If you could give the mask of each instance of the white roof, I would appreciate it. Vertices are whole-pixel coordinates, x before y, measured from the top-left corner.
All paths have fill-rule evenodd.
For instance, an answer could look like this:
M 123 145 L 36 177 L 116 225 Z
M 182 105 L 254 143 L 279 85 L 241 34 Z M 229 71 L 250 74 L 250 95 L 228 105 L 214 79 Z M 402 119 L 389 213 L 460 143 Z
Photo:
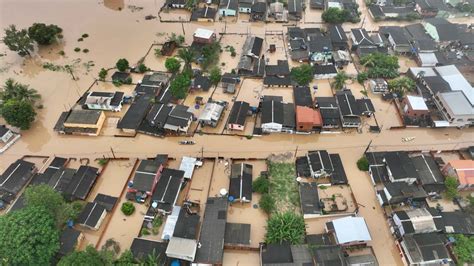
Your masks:
M 439 97 L 443 99 L 443 100 L 451 111 L 452 111 L 453 115 L 473 115 L 474 113 L 474 107 L 470 104 L 468 100 L 463 93 L 464 92 L 458 91 L 453 91 L 451 92 L 439 93 Z
M 162 235 L 161 239 L 164 240 L 168 240 L 172 237 L 181 208 L 180 206 L 174 206 L 171 214 L 167 216 L 166 222 L 164 226 Z
M 371 237 L 369 232 L 365 221 L 363 217 L 346 217 L 338 219 L 332 221 L 334 227 L 337 240 L 339 244 L 343 244 L 358 241 L 371 241 Z
M 418 55 L 421 62 L 422 66 L 436 66 L 436 65 L 438 62 L 437 58 L 435 54 L 436 53 L 419 53 Z
M 407 98 L 413 110 L 428 110 L 428 108 L 423 98 L 423 97 L 418 96 L 414 96 L 408 95 Z
M 452 65 L 442 66 L 434 68 L 439 74 L 450 86 L 452 91 L 462 91 L 472 106 L 474 104 L 474 90 L 470 84 L 457 68 L 456 66 Z
M 184 174 L 184 178 L 189 179 L 191 179 L 193 174 L 197 159 L 193 157 L 191 157 L 183 156 L 182 159 L 179 169 L 185 172 Z
M 200 38 L 209 39 L 214 33 L 214 31 L 206 29 L 198 28 L 194 33 L 193 37 L 194 36 Z
M 448 121 L 439 120 L 437 121 L 433 121 L 433 122 L 435 125 L 435 127 L 449 127 L 449 125 L 450 125 Z
M 423 71 L 424 73 L 424 77 L 426 77 L 437 76 L 436 72 L 430 67 L 412 67 L 408 70 L 412 72 L 414 76 L 417 76 L 419 72 Z
M 197 241 L 194 239 L 188 239 L 176 237 L 172 237 L 168 244 L 166 251 L 166 254 L 168 257 L 181 259 L 193 262 L 194 260 L 197 248 Z

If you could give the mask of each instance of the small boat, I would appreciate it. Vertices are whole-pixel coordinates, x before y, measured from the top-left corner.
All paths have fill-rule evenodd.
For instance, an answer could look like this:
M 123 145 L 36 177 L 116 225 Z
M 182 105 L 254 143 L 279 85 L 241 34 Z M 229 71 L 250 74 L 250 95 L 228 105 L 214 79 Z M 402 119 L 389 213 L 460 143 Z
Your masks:
M 189 140 L 182 140 L 184 141 L 179 141 L 179 144 L 184 145 L 194 145 L 195 143 L 195 141 Z

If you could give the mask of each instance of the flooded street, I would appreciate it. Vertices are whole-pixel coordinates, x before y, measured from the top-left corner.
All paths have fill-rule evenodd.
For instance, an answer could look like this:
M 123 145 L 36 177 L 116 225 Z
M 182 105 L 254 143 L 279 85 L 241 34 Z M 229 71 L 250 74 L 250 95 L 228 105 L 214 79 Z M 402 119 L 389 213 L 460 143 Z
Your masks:
M 296 152 L 299 157 L 311 150 L 318 149 L 340 154 L 353 192 L 359 207 L 359 214 L 365 218 L 373 239 L 371 243 L 380 265 L 401 265 L 400 257 L 382 210 L 376 200 L 375 191 L 366 172 L 357 170 L 356 163 L 367 147 L 372 151 L 401 150 L 452 150 L 474 145 L 474 128 L 462 129 L 419 129 L 415 128 L 394 130 L 388 128 L 401 125 L 394 105 L 383 101 L 379 95 L 368 94 L 375 106 L 377 122 L 382 129 L 380 134 L 368 133 L 366 128 L 374 123 L 373 118 L 365 119 L 363 133 L 344 131 L 338 134 L 323 134 L 301 135 L 279 134 L 249 138 L 226 135 L 224 124 L 228 116 L 228 111 L 217 128 L 204 128 L 203 132 L 217 135 L 195 134 L 193 138 L 197 145 L 178 145 L 182 137 L 158 138 L 140 134 L 133 138 L 113 136 L 118 132 L 115 126 L 122 113 L 107 114 L 106 126 L 99 137 L 60 135 L 52 130 L 61 112 L 68 111 L 91 85 L 94 91 L 122 91 L 129 95 L 135 86 L 129 85 L 118 88 L 105 82 L 93 83 L 100 69 L 113 67 L 119 58 L 125 58 L 133 65 L 146 55 L 144 63 L 153 70 L 165 70 L 163 57 L 157 58 L 153 50 L 166 40 L 171 33 L 185 34 L 186 45 L 191 45 L 193 32 L 198 28 L 212 29 L 219 33 L 232 33 L 222 37 L 223 47 L 219 66 L 223 72 L 230 72 L 237 65 L 245 38 L 242 34 L 252 33 L 265 39 L 264 48 L 276 43 L 277 53 L 265 53 L 273 65 L 278 59 L 287 59 L 284 35 L 266 35 L 266 31 L 287 31 L 282 24 L 249 23 L 244 21 L 221 23 L 160 23 L 158 19 L 144 20 L 147 15 L 157 16 L 164 0 L 145 1 L 141 0 L 116 1 L 112 0 L 58 0 L 44 1 L 22 0 L 0 0 L 0 25 L 2 29 L 13 23 L 23 29 L 35 22 L 53 23 L 63 28 L 64 37 L 60 43 L 36 51 L 32 58 L 22 58 L 0 44 L 0 84 L 9 78 L 29 85 L 41 94 L 43 108 L 38 110 L 37 119 L 30 130 L 21 132 L 22 137 L 0 157 L 0 172 L 4 171 L 12 162 L 25 155 L 54 156 L 89 158 L 94 166 L 96 158 L 141 158 L 154 157 L 157 153 L 166 154 L 173 158 L 168 167 L 178 169 L 181 156 L 206 157 L 203 166 L 195 171 L 194 176 L 179 201 L 186 199 L 199 204 L 202 216 L 206 198 L 218 195 L 220 190 L 229 187 L 230 164 L 234 161 L 254 164 L 254 179 L 267 167 L 262 159 L 274 153 Z M 123 190 L 136 161 L 134 160 L 110 161 L 87 200 L 91 202 L 98 193 L 119 197 L 116 210 L 107 214 L 103 228 L 96 232 L 87 231 L 85 244 L 92 244 L 99 248 L 110 237 L 121 243 L 122 250 L 127 249 L 139 232 L 148 207 L 144 204 L 135 204 L 136 210 L 132 216 L 124 216 L 119 207 L 126 201 Z M 260 80 L 244 79 L 235 95 L 225 94 L 220 87 L 209 91 L 190 94 L 184 103 L 192 107 L 196 95 L 231 102 L 235 100 L 247 101 L 252 106 L 257 106 L 261 95 L 280 95 L 288 102 L 293 102 L 292 88 L 264 89 Z M 267 215 L 253 206 L 260 198 L 254 192 L 252 202 L 242 206 L 238 204 L 229 207 L 228 222 L 252 224 L 251 245 L 255 249 L 264 238 Z M 224 250 L 224 265 L 258 265 L 259 253 L 252 251 Z M 381 25 L 403 25 L 405 22 L 374 22 L 368 16 L 364 0 L 358 0 L 363 15 L 361 25 L 369 30 L 375 30 Z M 320 27 L 320 12 L 307 9 L 301 25 Z M 319 86 L 316 96 L 332 96 L 330 80 L 315 80 L 310 84 Z M 69 73 L 44 69 L 43 63 L 73 66 L 74 81 Z M 324 219 L 308 221 L 307 233 L 323 233 Z M 247 117 L 244 135 L 251 135 L 256 117 Z M 358 99 L 361 95 L 362 85 L 355 83 L 347 85 Z M 415 64 L 413 60 L 402 58 L 400 64 L 402 73 Z M 225 46 L 234 46 L 238 56 L 232 57 Z M 344 24 L 346 32 L 359 24 Z M 404 137 L 414 137 L 413 142 L 401 142 Z M 88 53 L 74 51 L 75 48 L 88 49 Z M 77 41 L 84 33 L 90 36 L 82 41 Z M 352 64 L 347 73 L 356 74 Z M 141 75 L 134 76 L 132 81 L 137 82 Z M 196 108 L 193 112 L 197 115 L 202 111 Z M 467 22 L 461 18 L 454 21 Z M 163 13 L 163 18 L 172 16 Z

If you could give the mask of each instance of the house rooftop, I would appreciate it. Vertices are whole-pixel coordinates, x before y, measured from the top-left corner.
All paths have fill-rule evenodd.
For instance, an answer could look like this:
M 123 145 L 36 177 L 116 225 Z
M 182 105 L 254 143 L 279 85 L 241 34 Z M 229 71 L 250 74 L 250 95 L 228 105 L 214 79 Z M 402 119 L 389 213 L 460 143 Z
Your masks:
M 199 38 L 207 39 L 211 38 L 214 34 L 214 31 L 206 29 L 200 28 L 199 28 L 194 32 L 193 36 Z
M 184 176 L 184 171 L 173 169 L 168 168 L 164 168 L 159 179 L 154 192 L 150 200 L 157 202 L 157 209 L 162 211 L 166 213 L 170 213 L 175 205 L 182 183 Z
M 132 243 L 130 249 L 135 259 L 140 260 L 144 260 L 149 256 L 153 254 L 156 258 L 160 258 L 165 265 L 167 258 L 165 253 L 168 243 L 138 238 L 134 238 Z
M 428 108 L 423 98 L 424 97 L 417 96 L 407 95 L 407 100 L 410 104 L 410 105 L 413 110 L 417 110 L 428 111 Z
M 313 182 L 314 183 L 300 183 L 299 187 L 299 191 L 301 204 L 301 208 L 304 215 L 317 215 L 322 213 L 322 204 L 319 199 L 318 192 L 318 187 L 317 183 Z
M 100 117 L 103 113 L 102 111 L 98 110 L 71 110 L 71 111 L 64 123 L 69 124 L 76 124 L 93 125 L 97 123 Z
M 179 214 L 174 230 L 173 237 L 177 237 L 187 239 L 196 239 L 196 238 L 198 234 L 198 228 L 200 217 L 199 215 L 195 214 L 188 214 L 185 208 L 181 208 Z
M 131 105 L 124 116 L 122 118 L 117 125 L 117 128 L 122 129 L 127 129 L 136 130 L 139 126 L 145 117 L 149 109 L 151 102 L 152 97 L 149 95 L 144 95 L 137 98 Z
M 64 256 L 74 251 L 78 243 L 77 243 L 81 234 L 81 232 L 73 228 L 66 227 L 61 233 L 60 235 L 59 242 L 60 246 L 58 252 L 59 256 Z
M 101 219 L 106 211 L 105 207 L 99 204 L 94 202 L 95 203 L 88 202 L 82 211 L 79 215 L 77 219 L 77 223 L 86 226 L 93 228 L 100 226 L 101 220 Z
M 455 170 L 458 178 L 458 182 L 462 185 L 470 185 L 474 184 L 474 160 L 453 160 L 455 161 L 450 161 L 449 163 Z
M 201 226 L 201 230 L 199 242 L 201 244 L 196 253 L 195 261 L 196 263 L 217 264 L 221 264 L 223 259 L 223 255 L 225 232 L 227 217 L 227 212 L 228 204 L 226 198 L 208 198 L 207 201 L 203 221 Z
M 0 190 L 5 191 L 14 195 L 18 194 L 20 191 L 32 177 L 35 169 L 35 165 L 33 163 L 19 159 L 10 165 L 3 173 L 0 177 Z
M 336 219 L 331 222 L 334 227 L 336 239 L 339 244 L 342 244 L 354 242 L 364 242 L 372 240 L 366 223 L 364 217 L 355 217 L 349 216 L 351 217 L 347 217 Z
M 91 166 L 81 165 L 72 178 L 64 192 L 70 199 L 78 199 L 85 200 L 87 197 L 98 177 L 99 169 Z
M 115 197 L 99 193 L 100 194 L 97 194 L 94 200 L 94 202 L 99 204 L 103 206 L 108 212 L 112 211 L 116 204 L 118 199 L 119 198 Z
M 410 263 L 420 263 L 427 262 L 435 260 L 442 260 L 451 261 L 449 254 L 445 246 L 442 236 L 436 233 L 427 233 L 425 234 L 420 234 L 408 235 L 404 236 L 402 243 L 402 247 L 405 251 L 405 253 L 408 257 Z
M 225 244 L 228 245 L 250 245 L 251 224 L 235 223 L 228 223 L 226 224 L 225 233 Z
M 229 116 L 228 123 L 228 124 L 232 124 L 245 125 L 245 121 L 250 107 L 248 103 L 243 101 L 236 101 L 234 103 Z
M 229 197 L 233 197 L 234 200 L 252 201 L 252 181 L 253 177 L 252 172 L 254 167 L 250 164 L 238 163 L 240 164 L 232 164 L 231 167 L 230 179 L 229 188 Z

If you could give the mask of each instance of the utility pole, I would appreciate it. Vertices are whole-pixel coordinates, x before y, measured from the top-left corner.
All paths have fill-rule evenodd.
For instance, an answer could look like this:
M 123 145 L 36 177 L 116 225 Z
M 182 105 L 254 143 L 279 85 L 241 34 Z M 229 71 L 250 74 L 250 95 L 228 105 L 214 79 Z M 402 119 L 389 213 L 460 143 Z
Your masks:
M 184 24 L 185 23 L 181 22 L 182 30 L 184 37 L 185 35 L 185 33 Z
M 370 140 L 370 141 L 364 152 L 364 154 L 368 151 L 371 145 L 373 140 Z
M 204 155 L 204 149 L 202 145 L 201 150 L 201 158 L 203 159 L 204 158 L 203 153 Z
M 114 159 L 116 159 L 116 157 L 114 151 L 112 147 L 110 147 L 110 149 L 112 153 Z
M 299 146 L 297 144 L 295 151 L 294 158 L 296 159 Z

